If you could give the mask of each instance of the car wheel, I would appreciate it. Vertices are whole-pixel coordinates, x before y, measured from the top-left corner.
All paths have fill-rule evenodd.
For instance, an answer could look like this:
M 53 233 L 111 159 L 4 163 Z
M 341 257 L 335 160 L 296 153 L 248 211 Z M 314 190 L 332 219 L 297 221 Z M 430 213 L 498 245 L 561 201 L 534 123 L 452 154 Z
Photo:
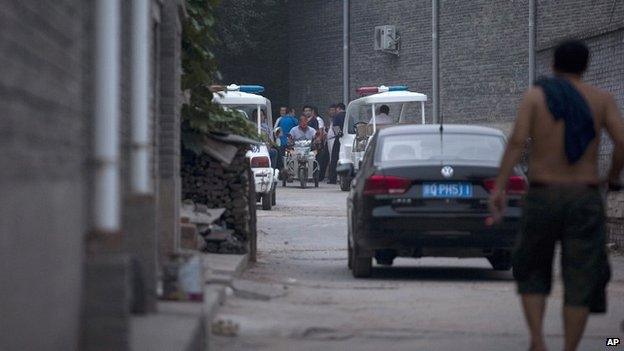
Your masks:
M 352 248 L 352 273 L 355 278 L 361 278 L 370 277 L 372 274 L 372 257 L 362 255 L 355 240 L 356 235 L 354 235 L 354 242 Z M 362 220 L 358 218 L 357 214 L 354 213 L 355 219 L 353 223 L 354 225 L 352 229 L 354 234 L 363 230 L 364 230 Z
M 262 209 L 265 210 L 271 210 L 272 202 L 271 193 L 266 193 L 262 195 Z
M 486 257 L 492 266 L 494 270 L 501 271 L 509 271 L 512 267 L 512 261 L 510 252 L 498 252 L 493 255 Z
M 352 273 L 355 278 L 364 278 L 372 276 L 372 258 L 370 257 L 361 256 L 356 246 L 353 251 L 352 268 Z
M 350 271 L 353 267 L 353 250 L 350 243 L 349 244 L 349 239 L 348 241 L 348 268 Z
M 341 176 L 340 179 L 340 189 L 343 191 L 349 191 L 350 186 L 351 182 L 351 177 L 349 176 Z

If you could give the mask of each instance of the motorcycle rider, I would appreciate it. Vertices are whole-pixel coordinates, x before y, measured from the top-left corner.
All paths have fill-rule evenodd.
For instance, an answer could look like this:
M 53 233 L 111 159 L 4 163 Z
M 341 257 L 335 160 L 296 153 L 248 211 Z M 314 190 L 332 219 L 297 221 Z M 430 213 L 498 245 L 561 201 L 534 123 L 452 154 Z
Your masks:
M 289 133 L 288 137 L 290 146 L 296 141 L 303 140 L 314 140 L 315 136 L 316 136 L 317 132 L 314 128 L 308 126 L 308 119 L 306 116 L 302 116 L 299 118 L 299 122 L 298 126 L 292 128 Z

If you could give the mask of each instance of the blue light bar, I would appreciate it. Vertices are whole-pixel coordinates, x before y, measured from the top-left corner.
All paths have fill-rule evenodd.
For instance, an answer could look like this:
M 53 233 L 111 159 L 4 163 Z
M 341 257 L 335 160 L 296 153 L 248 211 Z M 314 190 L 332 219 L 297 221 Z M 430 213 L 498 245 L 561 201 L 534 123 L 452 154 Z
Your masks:
M 256 94 L 264 92 L 265 88 L 263 86 L 257 85 L 242 85 L 239 87 L 239 91 L 242 92 Z
M 408 86 L 406 85 L 396 85 L 394 86 L 389 86 L 388 88 L 389 90 L 387 91 L 406 91 L 408 90 Z

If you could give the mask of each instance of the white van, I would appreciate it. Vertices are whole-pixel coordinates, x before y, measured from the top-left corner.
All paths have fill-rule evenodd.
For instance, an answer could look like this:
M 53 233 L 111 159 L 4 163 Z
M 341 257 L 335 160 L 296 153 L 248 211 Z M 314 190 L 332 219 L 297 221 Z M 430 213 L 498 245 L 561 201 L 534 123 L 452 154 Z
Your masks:
M 348 191 L 352 180 L 358 169 L 370 138 L 378 128 L 382 128 L 386 125 L 425 123 L 425 103 L 428 97 L 424 94 L 408 91 L 407 86 L 382 86 L 378 87 L 363 87 L 356 90 L 360 95 L 371 94 L 352 101 L 347 106 L 343 129 L 343 134 L 340 140 L 340 148 L 337 171 L 340 178 L 339 183 L 341 191 Z M 383 124 L 378 123 L 377 118 L 381 119 L 379 113 L 380 109 L 390 111 L 383 115 Z
M 213 98 L 213 102 L 225 108 L 241 112 L 257 125 L 258 136 L 265 132 L 272 141 L 273 135 L 271 105 L 270 100 L 258 94 L 264 91 L 263 86 L 251 85 L 244 85 L 240 86 L 232 84 L 226 87 L 224 91 L 215 92 Z M 262 203 L 263 210 L 270 210 L 272 206 L 276 204 L 276 188 L 279 171 L 273 168 L 269 152 L 269 147 L 265 142 L 255 146 L 247 153 L 254 176 L 257 201 Z M 266 115 L 266 120 L 262 121 L 262 111 Z

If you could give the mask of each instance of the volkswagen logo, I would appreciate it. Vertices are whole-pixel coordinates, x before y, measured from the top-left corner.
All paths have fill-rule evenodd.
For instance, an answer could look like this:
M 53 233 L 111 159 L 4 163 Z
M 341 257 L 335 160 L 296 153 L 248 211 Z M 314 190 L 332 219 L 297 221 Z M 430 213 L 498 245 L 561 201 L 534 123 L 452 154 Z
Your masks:
M 444 178 L 450 178 L 453 176 L 454 172 L 453 168 L 449 166 L 445 166 L 441 169 L 441 173 Z

